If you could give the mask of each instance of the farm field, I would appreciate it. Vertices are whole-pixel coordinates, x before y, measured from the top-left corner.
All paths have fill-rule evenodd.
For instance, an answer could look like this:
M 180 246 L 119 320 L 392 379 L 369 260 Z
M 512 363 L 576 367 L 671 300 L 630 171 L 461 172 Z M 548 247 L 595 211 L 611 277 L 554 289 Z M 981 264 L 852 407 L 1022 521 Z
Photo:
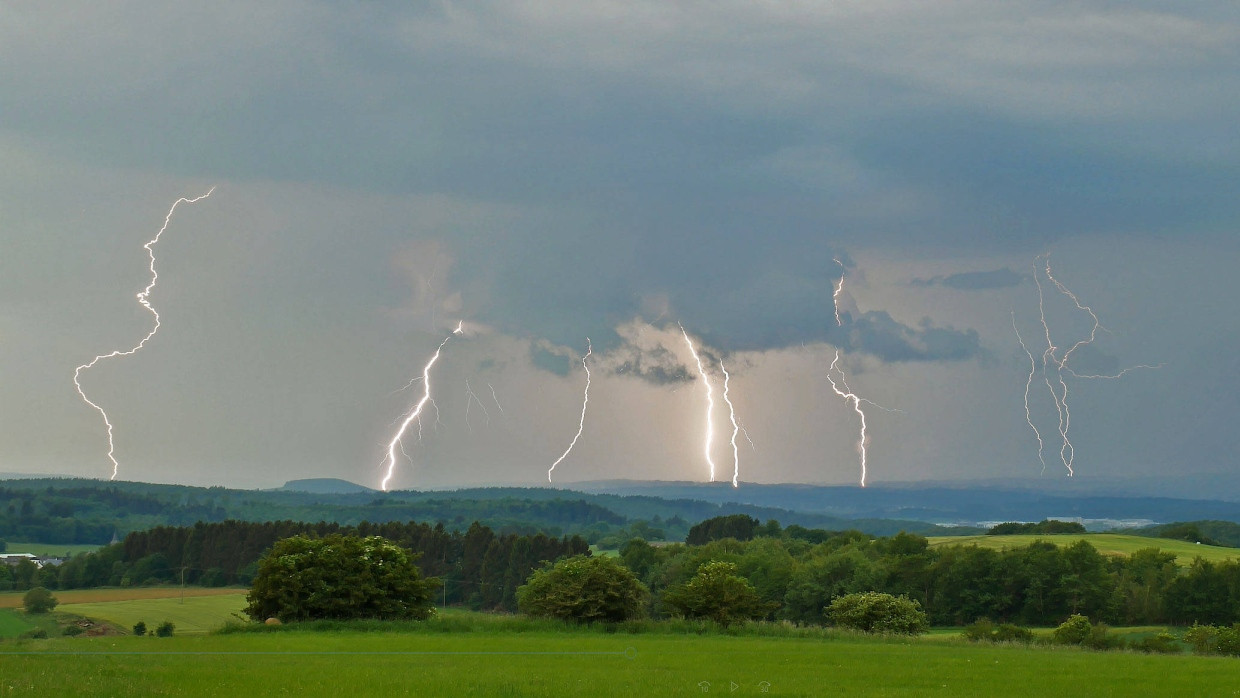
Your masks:
M 55 556 L 70 557 L 76 554 L 95 551 L 103 546 L 92 544 L 57 544 L 33 543 L 14 541 L 7 541 L 7 547 L 4 553 L 28 553 L 43 556 Z
M 0 609 L 0 638 L 15 637 L 36 626 L 26 621 L 22 612 L 9 609 Z
M 1213 562 L 1240 558 L 1240 549 L 1196 544 L 1169 539 L 1163 539 L 1123 534 L 1095 534 L 1027 535 L 1014 535 L 941 536 L 929 538 L 931 547 L 950 545 L 976 545 L 987 548 L 1000 549 L 1022 547 L 1039 540 L 1051 542 L 1061 546 L 1070 545 L 1080 540 L 1086 540 L 1101 553 L 1108 555 L 1128 555 L 1140 549 L 1155 547 L 1167 552 L 1175 553 L 1180 564 L 1187 565 L 1197 556 Z
M 372 632 L 287 630 L 280 632 L 161 638 L 68 638 L 0 643 L 0 693 L 91 696 L 200 695 L 333 695 L 345 692 L 361 695 L 589 695 L 593 696 L 700 695 L 708 681 L 710 694 L 760 695 L 765 681 L 770 695 L 1003 696 L 1087 695 L 1094 696 L 1190 696 L 1231 694 L 1236 689 L 1237 659 L 1091 652 L 1079 650 L 860 637 L 816 638 L 606 633 L 595 631 Z
M 95 603 L 115 601 L 128 601 L 142 599 L 159 599 L 168 598 L 179 599 L 182 595 L 186 598 L 209 596 L 237 596 L 244 597 L 248 589 L 228 587 L 223 588 L 177 587 L 142 587 L 65 590 L 52 590 L 61 605 L 70 604 Z M 0 593 L 0 608 L 21 608 L 24 591 Z
M 218 628 L 231 620 L 236 620 L 246 605 L 245 595 L 239 594 L 188 597 L 183 600 L 176 598 L 142 599 L 122 601 L 107 601 L 92 603 L 63 603 L 55 610 L 105 622 L 127 631 L 139 621 L 144 621 L 151 632 L 163 621 L 169 621 L 175 624 L 175 634 L 202 634 Z

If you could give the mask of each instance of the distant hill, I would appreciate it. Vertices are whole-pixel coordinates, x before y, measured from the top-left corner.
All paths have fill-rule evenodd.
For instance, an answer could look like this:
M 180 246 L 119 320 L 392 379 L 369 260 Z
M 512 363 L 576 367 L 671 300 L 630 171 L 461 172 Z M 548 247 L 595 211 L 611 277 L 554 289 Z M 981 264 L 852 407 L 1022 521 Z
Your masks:
M 276 491 L 301 492 L 315 494 L 355 494 L 375 492 L 378 491 L 343 479 L 331 478 L 306 479 L 290 480 Z
M 1128 556 L 1140 549 L 1156 548 L 1176 555 L 1178 564 L 1188 566 L 1197 556 L 1215 563 L 1240 557 L 1240 549 L 1190 543 L 1183 541 L 1126 534 L 1099 533 L 1093 534 L 1026 535 L 998 535 L 929 537 L 931 547 L 954 545 L 971 545 L 999 550 L 1025 547 L 1037 541 L 1050 542 L 1062 547 L 1084 540 L 1104 555 Z

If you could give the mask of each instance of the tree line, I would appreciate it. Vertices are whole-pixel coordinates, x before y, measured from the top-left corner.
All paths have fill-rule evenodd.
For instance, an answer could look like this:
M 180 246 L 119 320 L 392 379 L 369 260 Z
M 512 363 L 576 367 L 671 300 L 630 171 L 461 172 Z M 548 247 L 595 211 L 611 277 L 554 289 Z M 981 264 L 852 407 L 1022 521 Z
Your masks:
M 516 610 L 515 590 L 544 561 L 588 552 L 590 546 L 579 536 L 552 537 L 543 535 L 500 534 L 475 521 L 465 532 L 448 530 L 442 522 L 435 525 L 413 522 L 364 523 L 352 527 L 329 522 L 309 523 L 290 521 L 266 522 L 225 521 L 182 527 L 163 526 L 129 534 L 122 542 L 77 556 L 57 567 L 38 568 L 26 561 L 11 569 L 0 565 L 0 589 L 43 587 L 59 589 L 175 583 L 215 586 L 252 583 L 260 557 L 278 541 L 298 535 L 320 538 L 335 534 L 361 537 L 380 536 L 419 556 L 415 562 L 423 576 L 440 578 L 444 584 L 436 601 L 482 609 Z

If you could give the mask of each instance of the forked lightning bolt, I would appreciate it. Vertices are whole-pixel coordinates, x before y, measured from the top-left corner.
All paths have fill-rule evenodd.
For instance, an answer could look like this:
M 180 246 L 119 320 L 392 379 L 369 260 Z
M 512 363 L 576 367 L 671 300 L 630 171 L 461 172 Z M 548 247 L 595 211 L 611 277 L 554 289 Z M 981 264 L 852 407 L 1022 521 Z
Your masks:
M 586 373 L 586 383 L 583 396 L 583 402 L 581 414 L 579 422 L 579 428 L 565 452 L 553 462 L 547 473 L 549 482 L 552 482 L 552 474 L 554 470 L 569 454 L 575 446 L 583 431 L 584 427 L 584 421 L 588 404 L 588 398 L 591 379 L 590 371 L 587 360 L 592 355 L 592 344 L 587 336 L 587 352 L 582 359 L 582 363 Z
M 390 480 L 392 479 L 397 461 L 397 448 L 404 453 L 402 439 L 410 424 L 415 420 L 419 420 L 419 435 L 420 433 L 420 416 L 425 405 L 429 402 L 433 402 L 431 398 L 430 370 L 438 360 L 444 347 L 452 337 L 463 332 L 463 321 L 450 335 L 443 340 L 431 358 L 424 367 L 421 376 L 424 393 L 422 397 L 405 417 L 389 444 L 387 457 L 385 461 L 387 465 L 387 472 L 381 483 L 381 490 L 387 492 Z
M 865 488 L 867 476 L 867 431 L 866 416 L 860 405 L 861 401 L 870 402 L 856 395 L 847 384 L 844 372 L 838 365 L 840 354 L 836 349 L 835 357 L 828 370 L 827 377 L 835 393 L 851 403 L 860 420 L 860 433 L 857 448 L 859 454 L 861 467 L 860 486 Z M 837 384 L 830 371 L 837 371 L 840 376 L 840 383 Z M 840 389 L 839 385 L 843 385 L 844 390 Z
M 482 410 L 488 427 L 490 423 L 489 414 L 484 405 L 471 388 L 467 378 L 465 382 L 467 398 L 466 409 L 466 421 L 467 427 L 472 433 L 472 427 L 470 424 L 470 407 L 471 403 L 477 403 Z
M 709 482 L 715 482 L 715 464 L 712 457 L 713 440 L 714 436 L 713 419 L 714 401 L 712 385 L 705 371 L 703 363 L 694 345 L 682 325 L 678 324 L 686 343 L 696 362 L 698 370 L 706 387 L 707 408 L 706 417 L 706 427 L 704 447 L 704 455 L 709 467 Z
M 719 364 L 724 375 L 724 383 L 723 398 L 729 409 L 729 415 L 733 430 L 730 441 L 732 448 L 734 460 L 734 472 L 732 480 L 732 484 L 734 488 L 738 487 L 739 469 L 739 452 L 737 442 L 737 437 L 740 432 L 740 427 L 736 418 L 734 406 L 729 397 L 729 391 L 730 375 L 721 359 Z
M 1034 278 L 1038 293 L 1039 318 L 1044 332 L 1046 347 L 1041 356 L 1043 380 L 1055 405 L 1061 442 L 1060 459 L 1070 477 L 1074 475 L 1075 450 L 1070 438 L 1071 412 L 1068 401 L 1069 389 L 1065 376 L 1083 379 L 1117 379 L 1134 370 L 1160 368 L 1163 364 L 1132 366 L 1112 375 L 1078 374 L 1069 365 L 1072 356 L 1077 350 L 1094 342 L 1100 329 L 1106 331 L 1093 309 L 1079 301 L 1078 296 L 1058 280 L 1052 273 L 1049 254 L 1034 257 Z M 1045 294 L 1042 279 L 1043 275 L 1063 295 L 1070 299 L 1077 309 L 1087 314 L 1093 322 L 1088 335 L 1076 341 L 1066 351 L 1055 345 L 1047 316 Z M 1025 405 L 1027 421 L 1039 443 L 1039 459 L 1045 471 L 1042 436 L 1034 423 L 1029 406 L 1029 395 L 1034 376 L 1038 370 L 1037 363 L 1017 329 L 1013 312 L 1013 327 L 1022 348 L 1030 358 L 1031 368 L 1025 391 Z
M 115 480 L 118 474 L 119 464 L 114 455 L 115 449 L 113 434 L 113 426 L 105 410 L 87 397 L 80 382 L 83 371 L 90 369 L 103 360 L 115 357 L 132 355 L 142 349 L 157 332 L 161 324 L 159 315 L 149 301 L 149 297 L 157 282 L 158 276 L 155 267 L 154 245 L 158 243 L 162 235 L 166 230 L 177 207 L 182 203 L 195 203 L 210 196 L 216 187 L 212 187 L 207 193 L 191 199 L 182 197 L 175 202 L 168 211 L 163 225 L 154 237 L 144 245 L 150 259 L 149 267 L 151 275 L 150 283 L 136 296 L 138 301 L 154 318 L 154 325 L 148 334 L 131 349 L 114 351 L 107 354 L 97 356 L 91 361 L 76 368 L 74 376 L 74 382 L 77 392 L 86 403 L 99 412 L 106 426 L 108 445 L 107 456 L 114 466 L 110 479 Z

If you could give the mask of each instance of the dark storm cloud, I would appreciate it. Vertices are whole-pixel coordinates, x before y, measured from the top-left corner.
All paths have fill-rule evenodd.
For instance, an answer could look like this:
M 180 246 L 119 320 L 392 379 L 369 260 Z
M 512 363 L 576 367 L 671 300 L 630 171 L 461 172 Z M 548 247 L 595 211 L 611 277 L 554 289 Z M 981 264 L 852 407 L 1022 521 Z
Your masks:
M 888 362 L 913 361 L 961 361 L 976 358 L 982 355 L 979 335 L 974 329 L 958 330 L 954 328 L 935 326 L 929 318 L 924 318 L 918 327 L 911 327 L 895 321 L 887 312 L 872 311 L 863 314 L 853 322 L 845 324 L 846 340 L 845 347 L 852 351 L 863 352 Z
M 914 278 L 909 285 L 916 287 L 926 287 L 939 286 L 959 290 L 987 290 L 1014 287 L 1028 279 L 1028 275 L 1022 275 L 1006 267 L 997 270 L 976 272 L 964 272 L 947 275 L 939 275 L 928 278 Z

